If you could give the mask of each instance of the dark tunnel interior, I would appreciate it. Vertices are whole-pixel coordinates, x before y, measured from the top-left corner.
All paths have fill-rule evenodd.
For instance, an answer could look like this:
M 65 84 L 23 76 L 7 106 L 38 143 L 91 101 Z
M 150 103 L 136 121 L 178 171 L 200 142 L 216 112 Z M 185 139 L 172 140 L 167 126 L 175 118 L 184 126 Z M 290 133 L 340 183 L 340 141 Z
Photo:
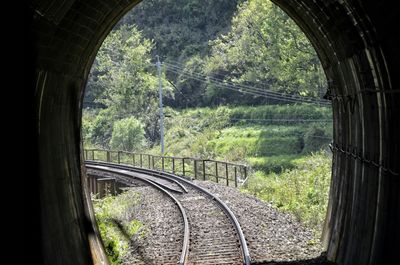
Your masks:
M 354 0 L 272 0 L 292 17 L 309 38 L 318 54 L 327 77 L 329 87 L 325 97 L 332 101 L 334 130 L 332 147 L 333 153 L 333 165 L 329 204 L 324 229 L 324 243 L 327 248 L 327 258 L 339 264 L 389 264 L 398 257 L 400 234 L 400 164 L 399 120 L 400 100 L 400 57 L 398 28 L 399 12 L 394 1 Z M 28 65 L 28 109 L 27 116 L 31 125 L 30 138 L 34 143 L 32 153 L 35 175 L 26 182 L 29 187 L 29 206 L 32 210 L 29 217 L 37 229 L 31 232 L 32 241 L 38 249 L 34 256 L 42 261 L 38 264 L 108 264 L 95 223 L 89 196 L 85 188 L 81 135 L 81 112 L 84 89 L 91 65 L 102 42 L 116 22 L 140 1 L 132 0 L 32 0 L 27 8 L 28 34 L 31 44 L 27 50 L 33 55 Z

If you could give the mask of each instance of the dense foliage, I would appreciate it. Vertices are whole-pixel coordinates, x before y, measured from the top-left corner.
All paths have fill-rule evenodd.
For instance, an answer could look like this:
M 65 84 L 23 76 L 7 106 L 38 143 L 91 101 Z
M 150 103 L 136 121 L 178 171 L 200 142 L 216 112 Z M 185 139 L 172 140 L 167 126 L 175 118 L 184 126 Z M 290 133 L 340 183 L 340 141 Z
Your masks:
M 185 61 L 197 55 L 202 56 L 207 55 L 209 51 L 208 40 L 214 39 L 220 34 L 228 30 L 232 16 L 236 10 L 236 6 L 243 0 L 147 0 L 141 2 L 120 21 L 117 28 L 121 25 L 130 25 L 135 24 L 146 38 L 154 40 L 155 46 L 152 54 L 160 56 L 162 60 L 170 60 Z
M 294 168 L 290 170 L 286 169 L 283 173 L 278 174 L 274 173 L 266 174 L 261 171 L 256 172 L 242 188 L 242 190 L 266 201 L 270 202 L 279 209 L 293 213 L 298 219 L 313 229 L 317 238 L 320 236 L 325 216 L 328 199 L 328 194 L 330 185 L 331 167 L 331 158 L 326 152 L 317 152 L 317 153 L 294 160 Z
M 124 25 L 113 31 L 105 40 L 99 51 L 89 76 L 85 100 L 87 109 L 93 109 L 91 118 L 87 119 L 84 112 L 84 126 L 87 143 L 106 148 L 110 147 L 113 131 L 130 125 L 121 123 L 130 122 L 129 117 L 133 117 L 141 123 L 147 139 L 151 143 L 157 140 L 159 136 L 158 95 L 158 79 L 154 70 L 155 66 L 150 63 L 150 52 L 153 47 L 152 41 L 142 37 L 141 32 L 134 26 Z M 127 151 L 131 151 L 138 147 L 143 147 L 143 144 L 134 145 L 118 144 L 114 142 L 113 147 L 117 146 Z M 171 95 L 171 88 L 163 77 L 163 89 L 165 98 Z M 95 108 L 89 103 L 93 96 L 95 105 L 102 108 Z M 137 140 L 130 137 L 129 142 Z M 113 128 L 118 120 L 118 126 Z
M 206 72 L 210 75 L 222 75 L 225 80 L 241 84 L 252 84 L 261 88 L 297 95 L 317 97 L 323 93 L 326 84 L 317 55 L 305 35 L 285 13 L 269 1 L 261 0 L 251 0 L 240 5 L 237 15 L 233 18 L 231 31 L 226 35 L 222 35 L 212 42 L 212 53 L 206 64 Z
M 108 197 L 101 199 L 93 198 L 93 204 L 96 215 L 96 219 L 109 261 L 113 265 L 121 264 L 123 256 L 127 253 L 130 242 L 133 237 L 145 237 L 148 232 L 148 228 L 142 223 L 126 213 L 133 207 L 140 204 L 140 198 L 139 194 L 133 191 L 128 191 L 116 197 Z
M 265 172 L 280 172 L 284 169 L 291 168 L 295 165 L 290 162 L 301 156 L 307 155 L 323 148 L 327 148 L 332 136 L 331 112 L 329 108 L 304 104 L 302 105 L 286 105 L 274 106 L 270 105 L 253 107 L 231 107 L 223 106 L 216 108 L 198 108 L 179 111 L 168 110 L 170 115 L 166 118 L 165 151 L 167 155 L 205 158 L 225 160 L 235 162 L 243 162 L 250 165 L 256 170 L 261 170 Z M 159 146 L 155 146 L 150 152 L 159 154 L 160 150 Z
M 279 100 L 245 94 L 224 88 L 214 82 L 207 82 L 207 80 L 216 80 L 220 83 L 228 83 L 248 86 L 263 90 L 275 91 L 293 95 L 321 98 L 326 88 L 326 81 L 318 58 L 313 48 L 307 38 L 289 17 L 281 10 L 269 1 L 261 0 L 249 0 L 239 5 L 236 15 L 233 17 L 230 31 L 209 42 L 210 53 L 204 57 L 193 56 L 180 64 L 170 65 L 167 70 L 176 85 L 175 92 L 175 100 L 169 104 L 175 107 L 188 107 L 227 104 L 250 104 L 281 103 Z M 204 77 L 205 81 L 199 82 Z M 180 105 L 183 100 L 184 106 Z
M 241 93 L 223 88 L 210 80 L 254 87 L 263 90 L 277 91 L 282 93 L 321 98 L 326 88 L 326 81 L 317 56 L 310 43 L 301 31 L 285 13 L 269 1 L 261 0 L 236 1 L 228 0 L 209 1 L 189 0 L 169 1 L 154 0 L 142 2 L 121 20 L 104 43 L 94 64 L 87 87 L 86 106 L 102 106 L 113 101 L 128 111 L 143 110 L 143 101 L 141 95 L 150 96 L 142 92 L 158 88 L 154 79 L 155 67 L 149 64 L 157 53 L 166 64 L 163 69 L 166 75 L 164 86 L 171 87 L 173 96 L 164 100 L 166 105 L 176 108 L 215 106 L 222 104 L 256 105 L 268 103 L 283 103 L 279 100 Z M 125 89 L 125 97 L 115 101 L 116 83 L 121 93 L 121 84 Z M 132 93 L 127 97 L 127 93 L 131 92 L 140 87 L 141 93 Z M 104 88 L 109 86 L 110 92 L 104 92 Z
M 295 97 L 321 98 L 326 90 L 326 81 L 316 53 L 303 33 L 285 13 L 267 0 L 147 0 L 141 2 L 119 22 L 104 41 L 92 66 L 86 89 L 82 122 L 82 134 L 86 148 L 91 146 L 129 151 L 143 151 L 159 154 L 159 83 L 155 63 L 155 55 L 159 55 L 163 64 L 161 78 L 163 92 L 166 132 L 165 139 L 167 155 L 198 157 L 246 163 L 251 166 L 250 178 L 243 190 L 271 202 L 277 207 L 295 213 L 299 219 L 314 227 L 320 227 L 326 205 L 330 168 L 330 158 L 323 152 L 332 137 L 331 112 L 329 108 L 306 104 L 299 104 Z M 126 248 L 126 242 L 120 240 L 113 213 L 125 204 L 107 199 L 95 205 L 101 232 L 112 261 L 117 263 Z M 262 91 L 278 92 L 295 98 L 290 102 L 243 92 L 245 86 Z M 135 234 L 141 225 L 132 220 L 121 222 L 125 228 Z
M 146 146 L 146 143 L 144 135 L 144 131 L 142 123 L 138 120 L 132 117 L 129 117 L 115 122 L 113 127 L 112 136 L 110 143 L 111 148 L 114 150 L 139 150 Z

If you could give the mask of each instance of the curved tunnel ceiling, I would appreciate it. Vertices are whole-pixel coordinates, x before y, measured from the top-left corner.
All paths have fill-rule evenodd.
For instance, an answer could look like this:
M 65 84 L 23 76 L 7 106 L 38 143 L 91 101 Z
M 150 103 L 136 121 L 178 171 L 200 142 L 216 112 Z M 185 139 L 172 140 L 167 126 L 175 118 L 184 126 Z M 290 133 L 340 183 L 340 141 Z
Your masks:
M 341 0 L 318 1 L 308 0 L 273 0 L 296 21 L 312 42 L 319 56 L 328 79 L 329 87 L 326 97 L 332 100 L 334 119 L 333 167 L 329 206 L 325 226 L 324 239 L 329 259 L 342 264 L 389 264 L 390 260 L 397 258 L 398 244 L 391 244 L 400 240 L 400 219 L 399 134 L 400 78 L 398 72 L 399 66 L 398 34 L 392 29 L 398 20 L 398 13 L 394 3 L 373 1 Z M 93 213 L 84 187 L 80 137 L 80 127 L 81 107 L 85 83 L 92 63 L 100 45 L 115 23 L 139 1 L 127 0 L 35 0 L 31 3 L 32 29 L 36 59 L 34 73 L 34 136 L 38 155 L 37 162 L 38 177 L 31 182 L 39 192 L 39 200 L 32 200 L 40 211 L 35 222 L 41 227 L 40 233 L 43 264 L 107 264 L 94 222 Z

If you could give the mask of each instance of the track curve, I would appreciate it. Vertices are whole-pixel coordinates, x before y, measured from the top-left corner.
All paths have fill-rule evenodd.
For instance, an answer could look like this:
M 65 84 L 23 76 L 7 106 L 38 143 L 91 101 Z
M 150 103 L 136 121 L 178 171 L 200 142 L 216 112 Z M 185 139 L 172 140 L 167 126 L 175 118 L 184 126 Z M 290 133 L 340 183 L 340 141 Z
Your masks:
M 186 259 L 181 263 L 182 257 L 179 264 L 241 264 L 250 265 L 251 261 L 249 252 L 245 238 L 239 223 L 233 213 L 225 203 L 213 194 L 201 187 L 181 177 L 168 173 L 125 165 L 95 161 L 86 161 L 87 168 L 108 168 L 116 173 L 136 178 L 140 180 L 145 179 L 146 183 L 153 183 L 149 185 L 157 185 L 162 188 L 168 193 L 167 189 L 155 181 L 133 175 L 133 173 L 147 175 L 172 182 L 180 187 L 181 191 L 175 197 L 181 207 L 188 212 L 188 218 L 191 226 L 190 233 L 190 243 L 187 247 L 189 253 Z M 218 214 L 221 209 L 224 214 Z

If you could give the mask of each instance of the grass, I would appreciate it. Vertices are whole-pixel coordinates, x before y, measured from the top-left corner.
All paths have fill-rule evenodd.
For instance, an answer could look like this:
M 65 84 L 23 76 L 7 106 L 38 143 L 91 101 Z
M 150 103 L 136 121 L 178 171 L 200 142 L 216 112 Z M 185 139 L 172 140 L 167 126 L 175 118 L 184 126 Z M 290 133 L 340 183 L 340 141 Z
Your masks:
M 250 165 L 248 182 L 242 187 L 242 191 L 252 194 L 265 201 L 271 202 L 274 206 L 283 211 L 291 212 L 302 222 L 313 229 L 315 233 L 319 233 L 325 216 L 331 170 L 331 158 L 319 150 L 327 147 L 332 134 L 332 124 L 301 123 L 279 124 L 247 122 L 247 119 L 320 119 L 327 120 L 331 119 L 331 110 L 328 108 L 306 105 L 278 106 L 238 107 L 201 108 L 178 111 L 168 109 L 169 116 L 166 120 L 165 148 L 167 156 L 190 157 L 221 160 Z M 109 222 L 110 218 L 103 218 L 103 223 L 111 224 L 109 230 L 102 229 L 110 248 L 110 255 L 114 256 L 116 261 L 124 252 L 125 246 L 116 228 Z M 121 221 L 125 230 L 132 234 L 139 236 L 146 230 L 142 224 L 129 220 Z M 159 155 L 160 151 L 159 145 L 155 145 L 153 149 L 144 152 Z M 123 156 L 121 161 L 130 161 L 129 156 Z M 114 212 L 125 204 L 119 202 Z
M 314 230 L 316 234 L 320 233 L 326 210 L 331 170 L 331 158 L 320 149 L 326 149 L 332 134 L 332 125 L 328 123 L 306 123 L 272 124 L 267 122 L 261 123 L 247 122 L 247 119 L 314 119 L 327 120 L 331 119 L 331 110 L 327 108 L 307 105 L 296 105 L 284 106 L 233 107 L 205 108 L 190 109 L 174 113 L 167 123 L 165 142 L 168 155 L 184 156 L 215 159 L 248 164 L 251 168 L 249 180 L 242 190 L 270 202 L 280 210 L 293 213 L 299 220 Z M 160 152 L 158 145 L 152 153 Z
M 279 173 L 287 169 L 291 169 L 295 168 L 296 164 L 295 165 L 294 161 L 302 156 L 296 154 L 294 155 L 278 155 L 274 156 L 256 157 L 247 157 L 246 161 L 247 160 L 251 167 L 254 171 L 260 171 L 264 173 L 267 172 L 272 172 Z
M 128 249 L 131 238 L 135 236 L 142 237 L 146 236 L 148 230 L 144 224 L 129 215 L 133 208 L 140 204 L 140 197 L 138 193 L 132 191 L 128 191 L 117 196 L 111 196 L 100 199 L 93 199 L 93 204 L 97 222 L 107 255 L 111 264 L 114 265 L 120 264 L 123 256 L 127 254 Z
M 270 202 L 280 210 L 293 213 L 297 219 L 311 228 L 318 234 L 322 231 L 322 227 L 326 211 L 330 183 L 331 167 L 331 157 L 324 152 L 320 151 L 309 156 L 299 158 L 292 161 L 294 168 L 284 170 L 281 174 L 273 173 L 266 174 L 262 171 L 258 171 L 250 177 L 248 182 L 242 187 L 242 191 L 253 195 L 265 201 Z

